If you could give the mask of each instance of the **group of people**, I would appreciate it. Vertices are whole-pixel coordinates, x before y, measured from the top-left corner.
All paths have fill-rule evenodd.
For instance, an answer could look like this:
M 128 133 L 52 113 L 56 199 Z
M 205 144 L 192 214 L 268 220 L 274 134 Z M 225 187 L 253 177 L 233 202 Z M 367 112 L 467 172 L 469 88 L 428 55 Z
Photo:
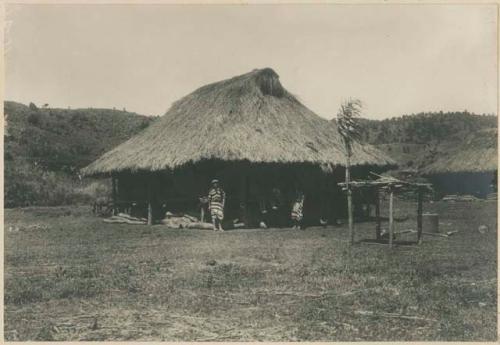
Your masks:
M 226 200 L 226 195 L 224 191 L 220 186 L 219 182 L 216 178 L 211 181 L 211 187 L 209 190 L 207 199 L 208 203 L 208 207 L 211 217 L 214 231 L 224 231 L 222 227 L 222 222 L 224 218 L 224 211 Z M 272 225 L 281 224 L 277 219 L 281 213 L 283 206 L 282 204 L 281 191 L 277 188 L 272 188 L 272 196 L 267 200 L 260 200 L 259 205 L 261 216 L 260 226 L 266 229 L 269 222 Z M 303 217 L 304 199 L 305 201 L 304 193 L 298 191 L 293 202 L 289 216 L 292 223 L 293 229 L 301 229 Z

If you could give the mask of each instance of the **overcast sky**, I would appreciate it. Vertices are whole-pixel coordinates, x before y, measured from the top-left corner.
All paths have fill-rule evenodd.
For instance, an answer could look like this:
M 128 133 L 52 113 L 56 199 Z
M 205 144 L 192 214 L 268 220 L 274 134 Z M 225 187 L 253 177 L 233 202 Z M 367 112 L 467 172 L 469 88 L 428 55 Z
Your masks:
M 7 6 L 6 59 L 5 99 L 26 103 L 49 104 L 53 107 L 115 107 L 150 115 L 162 115 L 174 101 L 205 84 L 248 72 L 255 68 L 271 67 L 279 74 L 282 84 L 318 115 L 328 118 L 334 117 L 340 102 L 348 96 L 359 98 L 365 103 L 366 117 L 383 118 L 424 111 L 467 111 L 479 113 L 496 113 L 497 106 L 496 7 L 492 5 L 237 5 L 230 6 L 158 5 L 26 5 Z

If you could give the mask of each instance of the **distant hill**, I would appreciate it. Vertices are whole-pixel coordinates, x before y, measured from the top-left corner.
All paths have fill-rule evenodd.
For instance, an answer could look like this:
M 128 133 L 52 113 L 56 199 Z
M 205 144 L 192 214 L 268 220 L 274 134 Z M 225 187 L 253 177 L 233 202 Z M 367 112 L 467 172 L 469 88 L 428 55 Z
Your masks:
M 5 181 L 5 205 L 10 206 L 45 203 L 52 204 L 64 195 L 68 194 L 78 170 L 108 150 L 126 140 L 148 126 L 155 118 L 124 111 L 105 109 L 67 109 L 39 108 L 33 104 L 27 105 L 6 101 L 4 105 L 4 114 L 6 122 L 4 143 Z M 57 197 L 52 193 L 60 193 Z
M 124 141 L 149 125 L 155 118 L 124 111 L 105 109 L 44 109 L 13 102 L 5 102 L 4 111 L 7 123 L 7 134 L 5 138 L 6 152 L 5 160 L 25 159 L 51 170 L 72 172 L 88 164 L 104 152 Z
M 363 130 L 362 140 L 375 146 L 384 151 L 399 163 L 401 169 L 410 168 L 424 170 L 429 165 L 448 155 L 450 151 L 459 146 L 464 145 L 464 139 L 476 135 L 481 136 L 480 132 L 492 128 L 497 128 L 497 117 L 493 115 L 477 115 L 467 112 L 438 112 L 434 113 L 423 113 L 382 120 L 361 119 Z

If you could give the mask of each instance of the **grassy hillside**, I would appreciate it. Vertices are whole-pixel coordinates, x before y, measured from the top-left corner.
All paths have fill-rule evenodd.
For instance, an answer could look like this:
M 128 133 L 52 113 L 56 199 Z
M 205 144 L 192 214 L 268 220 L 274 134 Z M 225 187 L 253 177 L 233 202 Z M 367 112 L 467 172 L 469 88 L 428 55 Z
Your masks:
M 5 102 L 5 112 L 7 119 L 8 134 L 5 139 L 6 148 L 6 160 L 23 158 L 51 170 L 72 172 L 88 164 L 101 154 L 125 140 L 142 129 L 146 128 L 154 118 L 124 111 L 105 109 L 43 109 L 12 102 Z
M 464 143 L 464 138 L 471 140 L 483 130 L 491 128 L 497 128 L 497 117 L 492 115 L 477 115 L 466 112 L 440 112 L 438 113 L 421 113 L 414 115 L 405 115 L 401 117 L 382 120 L 383 121 L 362 119 L 362 123 L 364 130 L 362 140 L 376 146 L 385 152 L 398 162 L 402 168 L 413 168 L 422 169 L 449 154 L 449 151 Z
M 78 170 L 106 151 L 124 141 L 149 125 L 155 118 L 140 115 L 130 112 L 106 109 L 63 109 L 39 108 L 32 104 L 28 106 L 13 102 L 4 102 L 4 111 L 6 124 L 4 160 L 5 164 L 5 202 L 7 207 L 34 204 L 52 204 L 67 201 L 74 192 Z

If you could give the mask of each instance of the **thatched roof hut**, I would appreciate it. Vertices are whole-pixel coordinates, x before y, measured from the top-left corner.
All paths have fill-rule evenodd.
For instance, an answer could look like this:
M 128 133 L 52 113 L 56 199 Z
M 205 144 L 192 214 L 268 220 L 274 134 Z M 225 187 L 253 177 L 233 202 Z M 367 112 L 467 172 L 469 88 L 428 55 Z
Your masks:
M 441 195 L 448 194 L 471 194 L 480 197 L 485 197 L 494 190 L 491 185 L 497 172 L 498 164 L 497 135 L 497 128 L 492 128 L 471 133 L 463 139 L 460 145 L 453 144 L 453 146 L 436 153 L 435 161 L 421 169 L 421 173 L 434 183 L 436 189 Z
M 455 145 L 447 151 L 437 153 L 437 159 L 432 163 L 422 169 L 422 173 L 428 175 L 450 173 L 474 173 L 491 172 L 497 170 L 498 162 L 497 137 L 497 128 L 491 128 L 472 133 L 465 137 L 460 145 Z
M 226 161 L 248 161 L 254 163 L 311 163 L 331 167 L 344 165 L 344 148 L 334 124 L 318 116 L 306 107 L 282 86 L 276 73 L 270 68 L 253 70 L 249 73 L 201 87 L 173 104 L 163 117 L 144 131 L 105 154 L 82 171 L 85 175 L 107 174 L 125 171 L 152 171 L 171 170 L 187 164 L 209 159 L 216 159 Z M 352 165 L 365 165 L 384 166 L 394 164 L 392 160 L 380 151 L 368 145 L 355 145 Z
M 333 200 L 326 193 L 336 188 L 335 179 L 341 178 L 345 161 L 344 146 L 334 124 L 316 115 L 281 85 L 278 75 L 271 69 L 266 68 L 201 87 L 173 104 L 166 114 L 142 132 L 108 152 L 84 169 L 82 174 L 110 176 L 117 180 L 119 199 L 147 201 L 150 206 L 153 198 L 157 204 L 168 204 L 169 209 L 194 207 L 194 200 L 205 193 L 211 178 L 216 177 L 222 180 L 228 196 L 227 207 L 237 213 L 240 205 L 257 205 L 263 193 L 276 187 L 288 194 L 288 200 L 294 189 L 301 189 L 311 196 L 307 199 L 310 206 L 314 204 L 312 200 Z M 352 164 L 355 176 L 357 168 L 383 169 L 396 163 L 382 152 L 368 145 L 355 144 L 353 150 Z M 318 207 L 309 206 L 312 214 Z

